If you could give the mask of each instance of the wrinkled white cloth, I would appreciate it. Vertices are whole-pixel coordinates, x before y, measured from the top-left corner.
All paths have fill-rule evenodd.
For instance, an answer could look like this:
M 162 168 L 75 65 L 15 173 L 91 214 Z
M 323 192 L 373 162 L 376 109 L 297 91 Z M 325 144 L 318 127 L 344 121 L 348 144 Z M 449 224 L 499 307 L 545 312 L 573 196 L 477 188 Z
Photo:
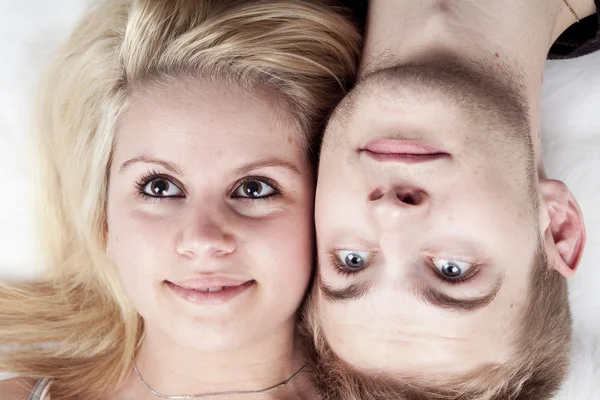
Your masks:
M 556 400 L 600 400 L 600 279 L 600 169 L 600 52 L 579 59 L 548 62 L 544 83 L 542 110 L 542 129 L 546 166 L 550 176 L 565 181 L 578 199 L 585 215 L 588 237 L 587 247 L 578 273 L 570 281 L 570 295 L 574 320 L 573 364 L 569 378 Z M 30 173 L 26 159 L 30 116 L 30 101 L 35 95 L 34 88 L 41 69 L 51 53 L 67 35 L 88 6 L 85 0 L 0 0 L 0 52 L 2 59 L 0 66 L 0 169 L 3 173 L 0 183 L 0 275 L 31 276 L 39 271 L 40 260 L 35 254 L 32 236 Z
M 556 399 L 565 400 L 600 400 L 600 294 L 600 264 L 598 260 L 600 256 L 600 51 L 577 59 L 548 62 L 544 79 L 542 107 L 542 133 L 544 157 L 548 176 L 565 181 L 581 205 L 587 231 L 587 243 L 579 269 L 575 276 L 569 280 L 570 298 L 574 322 L 574 335 L 571 373 Z

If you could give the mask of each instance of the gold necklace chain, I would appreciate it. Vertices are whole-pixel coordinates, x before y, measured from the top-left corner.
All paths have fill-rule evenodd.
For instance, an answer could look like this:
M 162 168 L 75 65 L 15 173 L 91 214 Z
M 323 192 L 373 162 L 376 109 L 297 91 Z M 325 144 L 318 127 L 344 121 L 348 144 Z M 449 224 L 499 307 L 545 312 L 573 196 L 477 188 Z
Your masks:
M 567 0 L 563 0 L 564 3 L 568 8 L 575 18 L 576 20 L 576 22 L 580 22 L 580 20 L 578 16 L 570 4 L 569 4 Z
M 305 365 L 288 379 L 273 386 L 264 389 L 251 391 L 232 391 L 208 393 L 193 395 L 173 395 L 171 396 L 162 394 L 152 389 L 144 379 L 134 363 L 133 364 L 133 368 L 136 374 L 142 383 L 151 393 L 157 397 L 165 399 L 176 400 L 196 399 L 208 397 L 215 397 L 233 395 L 252 395 L 268 393 L 284 386 L 291 382 L 305 370 L 307 366 Z

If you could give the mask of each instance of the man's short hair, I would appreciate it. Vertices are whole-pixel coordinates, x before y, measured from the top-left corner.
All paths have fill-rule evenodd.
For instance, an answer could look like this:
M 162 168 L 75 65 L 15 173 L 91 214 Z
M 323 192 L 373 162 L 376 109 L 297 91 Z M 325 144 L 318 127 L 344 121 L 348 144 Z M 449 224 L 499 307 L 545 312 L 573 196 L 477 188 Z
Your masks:
M 571 320 L 566 279 L 550 267 L 543 245 L 540 239 L 531 270 L 528 300 L 515 327 L 512 355 L 507 363 L 485 365 L 467 375 L 437 382 L 364 371 L 341 360 L 332 350 L 322 332 L 314 299 L 318 284 L 314 286 L 303 315 L 303 333 L 312 365 L 315 386 L 322 394 L 324 400 L 424 400 L 428 399 L 453 400 L 542 400 L 551 398 L 566 376 L 568 370 L 571 339 Z

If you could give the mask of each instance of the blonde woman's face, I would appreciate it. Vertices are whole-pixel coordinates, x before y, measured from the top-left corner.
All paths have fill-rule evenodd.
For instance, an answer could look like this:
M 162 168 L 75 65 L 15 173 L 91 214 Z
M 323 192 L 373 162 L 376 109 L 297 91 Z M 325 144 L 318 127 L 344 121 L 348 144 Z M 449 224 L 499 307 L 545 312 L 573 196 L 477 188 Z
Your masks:
M 147 333 L 169 339 L 182 345 L 210 351 L 235 348 L 265 339 L 284 329 L 293 329 L 295 316 L 310 279 L 312 262 L 314 181 L 301 135 L 289 115 L 279 107 L 275 96 L 265 91 L 245 92 L 224 84 L 188 83 L 167 85 L 133 96 L 131 105 L 119 124 L 110 175 L 108 203 L 108 254 L 116 266 L 130 300 L 145 320 Z

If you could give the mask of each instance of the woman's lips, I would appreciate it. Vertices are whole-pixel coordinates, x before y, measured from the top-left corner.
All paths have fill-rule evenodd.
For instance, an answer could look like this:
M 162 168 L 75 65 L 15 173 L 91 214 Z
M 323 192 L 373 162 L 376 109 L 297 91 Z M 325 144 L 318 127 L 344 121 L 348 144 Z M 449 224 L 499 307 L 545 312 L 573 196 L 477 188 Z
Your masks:
M 230 285 L 223 284 L 224 281 L 220 281 L 212 280 L 216 283 L 203 283 L 197 282 L 198 284 L 193 287 L 186 285 L 181 286 L 170 281 L 166 281 L 166 285 L 177 295 L 190 302 L 203 305 L 215 305 L 225 303 L 240 295 L 250 288 L 255 284 L 254 280 L 247 281 L 243 283 Z

